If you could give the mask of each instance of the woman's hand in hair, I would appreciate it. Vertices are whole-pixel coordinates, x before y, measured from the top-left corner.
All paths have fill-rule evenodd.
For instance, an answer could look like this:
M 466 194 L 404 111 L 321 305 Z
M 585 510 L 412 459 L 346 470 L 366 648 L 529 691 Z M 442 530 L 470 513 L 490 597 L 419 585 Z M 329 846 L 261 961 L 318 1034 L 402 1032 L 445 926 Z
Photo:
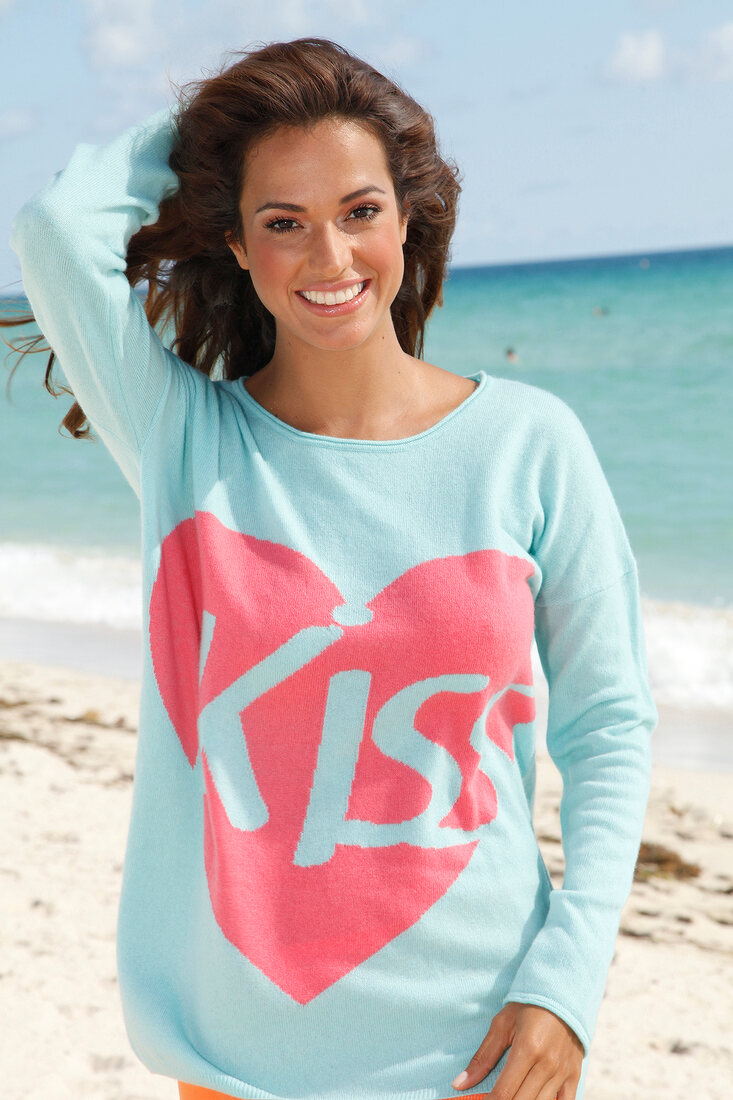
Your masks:
M 583 1046 L 574 1031 L 554 1013 L 538 1005 L 509 1002 L 494 1018 L 486 1036 L 464 1072 L 453 1081 L 453 1087 L 463 1091 L 476 1085 L 494 1068 L 506 1049 L 511 1048 L 506 1062 L 487 1100 L 554 1100 L 575 1100 L 583 1059 Z

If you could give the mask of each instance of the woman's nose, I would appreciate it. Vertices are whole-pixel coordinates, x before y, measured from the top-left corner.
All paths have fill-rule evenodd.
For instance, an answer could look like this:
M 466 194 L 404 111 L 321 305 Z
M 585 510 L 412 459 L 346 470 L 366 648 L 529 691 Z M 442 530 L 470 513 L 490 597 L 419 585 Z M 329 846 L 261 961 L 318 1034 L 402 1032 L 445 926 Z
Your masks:
M 331 223 L 327 223 L 315 230 L 312 240 L 310 252 L 310 264 L 314 271 L 325 277 L 337 275 L 351 266 L 352 258 L 351 242 L 348 236 Z

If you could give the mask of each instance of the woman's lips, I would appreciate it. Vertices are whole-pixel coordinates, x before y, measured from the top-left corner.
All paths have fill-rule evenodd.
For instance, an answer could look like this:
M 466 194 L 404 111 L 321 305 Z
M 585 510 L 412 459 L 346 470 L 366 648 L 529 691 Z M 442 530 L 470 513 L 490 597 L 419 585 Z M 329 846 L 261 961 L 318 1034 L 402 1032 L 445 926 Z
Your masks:
M 302 304 L 310 311 L 316 314 L 326 316 L 330 316 L 347 314 L 358 309 L 364 301 L 369 291 L 371 280 L 365 280 L 364 285 L 361 291 L 357 296 L 346 302 L 329 305 L 311 302 L 300 292 L 296 292 L 296 295 Z

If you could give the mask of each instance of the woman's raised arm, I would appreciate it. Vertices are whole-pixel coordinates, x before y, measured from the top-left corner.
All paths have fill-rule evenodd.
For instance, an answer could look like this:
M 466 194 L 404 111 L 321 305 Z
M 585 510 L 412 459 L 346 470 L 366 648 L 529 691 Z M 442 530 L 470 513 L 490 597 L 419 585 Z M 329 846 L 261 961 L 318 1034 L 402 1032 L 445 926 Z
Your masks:
M 21 209 L 14 223 L 11 244 L 20 258 L 24 287 L 39 327 L 52 348 L 77 400 L 134 488 L 139 494 L 139 459 L 142 447 L 174 365 L 181 362 L 164 346 L 148 322 L 142 303 L 125 276 L 127 243 L 142 226 L 157 221 L 160 202 L 177 191 L 178 179 L 167 163 L 174 141 L 172 111 L 165 109 L 104 146 L 78 145 L 67 167 Z

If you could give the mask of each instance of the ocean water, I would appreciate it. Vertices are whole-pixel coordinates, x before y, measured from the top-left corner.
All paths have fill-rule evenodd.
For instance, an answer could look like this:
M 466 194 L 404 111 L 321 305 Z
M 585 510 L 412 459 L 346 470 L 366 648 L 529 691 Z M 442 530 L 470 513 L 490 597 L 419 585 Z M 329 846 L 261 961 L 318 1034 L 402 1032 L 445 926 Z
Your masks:
M 733 248 L 451 270 L 443 302 L 429 323 L 424 358 L 464 375 L 478 370 L 535 384 L 558 395 L 577 412 L 590 435 L 614 493 L 639 564 L 651 674 L 659 703 L 733 709 Z M 56 430 L 71 398 L 51 399 L 41 386 L 45 356 L 35 355 L 17 369 L 8 398 L 0 395 L 2 529 L 0 533 L 0 618 L 137 628 L 140 618 L 137 500 L 101 444 L 69 440 Z M 25 304 L 0 302 L 5 313 Z M 14 358 L 3 346 L 6 368 Z

